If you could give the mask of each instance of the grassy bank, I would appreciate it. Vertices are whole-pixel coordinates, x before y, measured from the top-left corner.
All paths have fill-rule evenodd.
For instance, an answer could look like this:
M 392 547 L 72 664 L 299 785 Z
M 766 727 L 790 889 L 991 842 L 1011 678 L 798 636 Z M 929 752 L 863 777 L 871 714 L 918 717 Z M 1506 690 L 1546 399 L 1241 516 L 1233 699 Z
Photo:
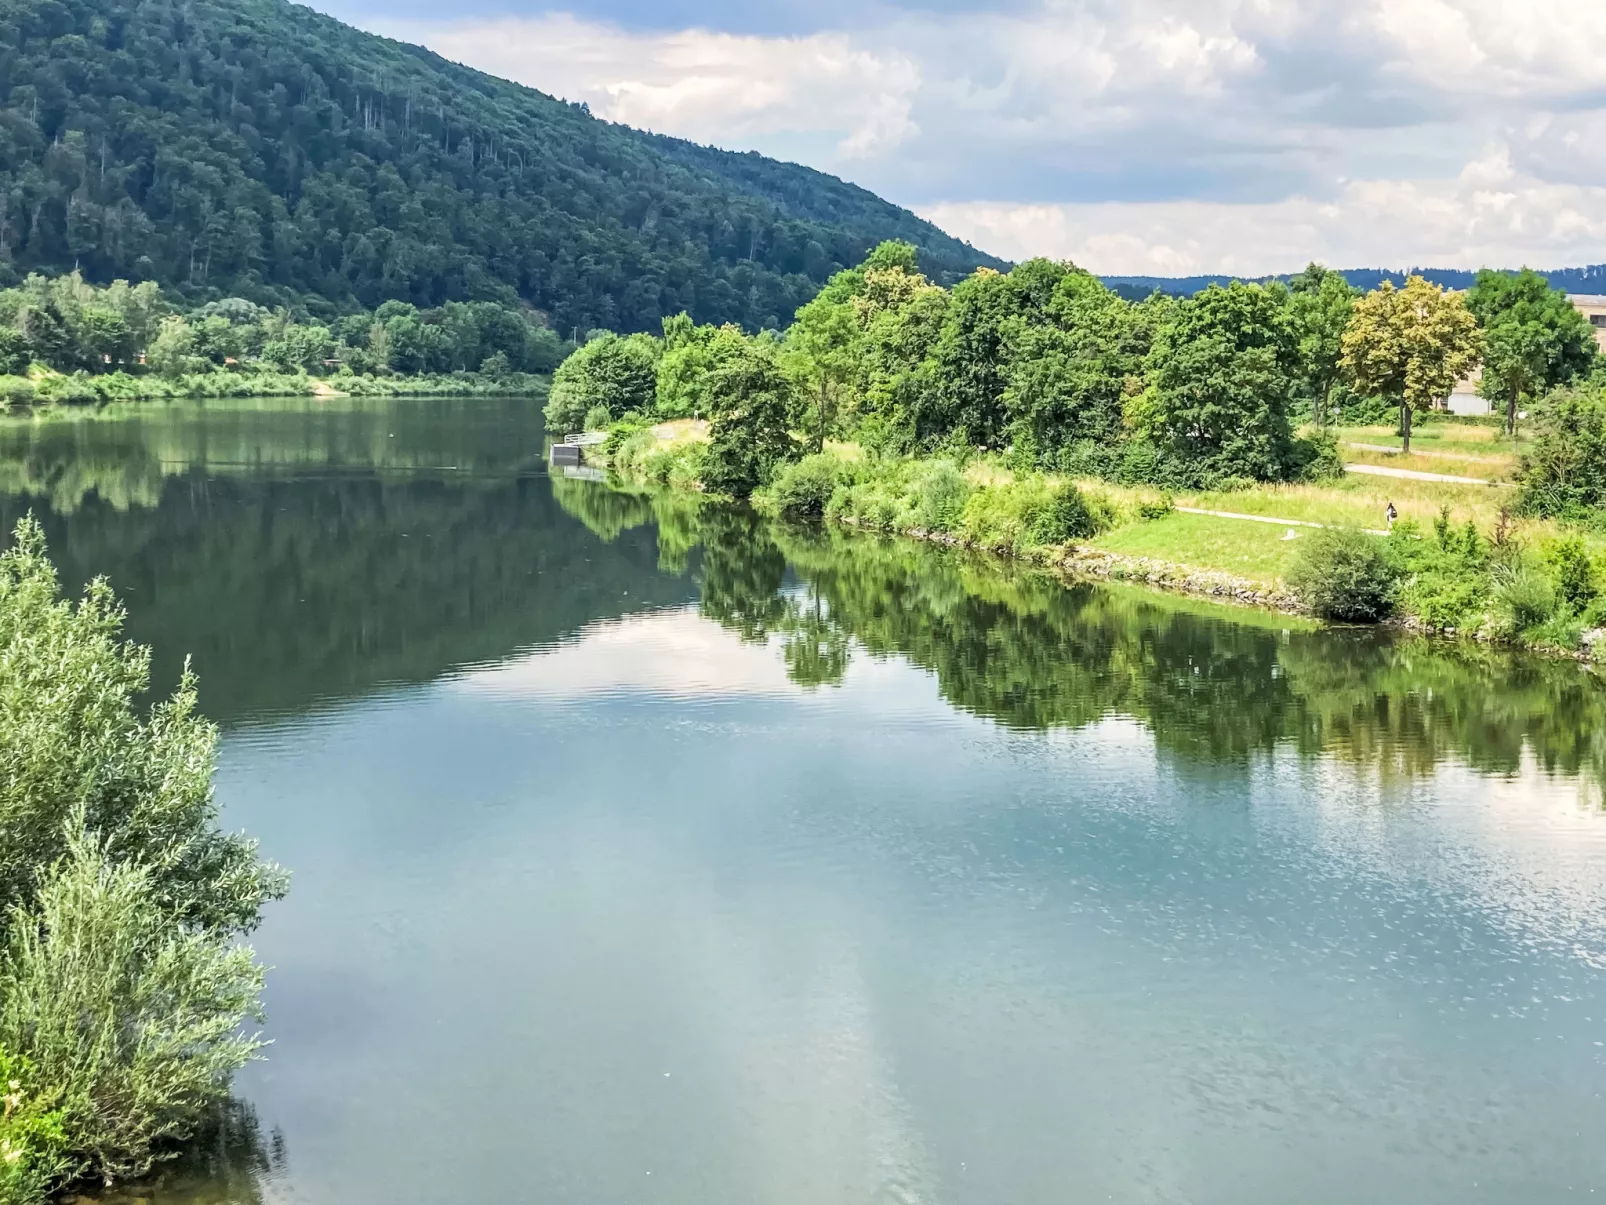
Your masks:
M 218 370 L 169 376 L 116 372 L 93 375 L 38 371 L 26 376 L 0 376 L 0 403 L 20 407 L 236 397 L 347 396 L 412 396 L 545 395 L 549 377 L 520 373 L 497 375 L 474 373 L 311 376 L 305 373 Z
M 1232 490 L 1170 492 L 1012 467 L 998 454 L 947 458 L 875 458 L 853 443 L 831 443 L 824 452 L 784 466 L 751 500 L 769 514 L 962 545 L 1084 574 L 1170 589 L 1221 600 L 1316 613 L 1330 619 L 1388 618 L 1434 631 L 1569 654 L 1606 653 L 1598 634 L 1606 618 L 1606 532 L 1513 515 L 1511 477 L 1519 447 L 1487 425 L 1445 421 L 1423 426 L 1411 464 L 1432 464 L 1426 472 L 1491 480 L 1489 485 L 1349 473 L 1321 483 L 1255 484 Z M 699 490 L 708 434 L 702 424 L 683 422 L 616 430 L 600 454 L 621 477 L 659 488 Z M 1392 463 L 1389 454 L 1346 444 L 1386 445 L 1389 429 L 1344 428 L 1339 437 L 1347 464 Z M 1333 585 L 1335 561 L 1365 578 L 1372 602 L 1357 604 L 1355 579 Z M 1385 510 L 1392 503 L 1399 516 L 1390 535 Z

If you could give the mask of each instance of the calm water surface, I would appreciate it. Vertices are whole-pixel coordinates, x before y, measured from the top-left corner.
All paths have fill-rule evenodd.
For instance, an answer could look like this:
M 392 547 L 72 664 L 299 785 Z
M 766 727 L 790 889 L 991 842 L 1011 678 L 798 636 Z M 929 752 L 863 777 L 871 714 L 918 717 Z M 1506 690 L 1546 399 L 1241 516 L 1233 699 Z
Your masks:
M 800 532 L 546 476 L 536 405 L 521 401 L 304 401 L 134 407 L 97 420 L 0 423 L 0 519 L 35 510 L 71 583 L 107 572 L 167 683 L 193 653 L 206 710 L 224 726 L 219 786 L 227 823 L 250 829 L 296 879 L 255 938 L 267 963 L 271 1058 L 242 1075 L 232 1124 L 197 1162 L 141 1194 L 157 1205 L 398 1205 L 479 1200 L 617 1205 L 1472 1203 L 1606 1200 L 1606 688 L 1580 668 L 1204 610 L 1122 591 L 1062 586 L 932 550 Z

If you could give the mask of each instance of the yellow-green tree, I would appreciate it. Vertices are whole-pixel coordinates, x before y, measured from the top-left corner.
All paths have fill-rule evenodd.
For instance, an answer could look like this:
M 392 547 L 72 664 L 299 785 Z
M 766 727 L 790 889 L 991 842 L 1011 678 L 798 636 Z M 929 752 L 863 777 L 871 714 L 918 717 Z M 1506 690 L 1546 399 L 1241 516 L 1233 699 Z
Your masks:
M 1413 413 L 1448 397 L 1455 384 L 1480 362 L 1481 342 L 1476 320 L 1460 295 L 1449 293 L 1419 276 L 1410 276 L 1402 290 L 1387 281 L 1355 302 L 1354 312 L 1343 335 L 1342 370 L 1357 392 L 1392 398 L 1398 402 L 1404 451 L 1409 452 Z

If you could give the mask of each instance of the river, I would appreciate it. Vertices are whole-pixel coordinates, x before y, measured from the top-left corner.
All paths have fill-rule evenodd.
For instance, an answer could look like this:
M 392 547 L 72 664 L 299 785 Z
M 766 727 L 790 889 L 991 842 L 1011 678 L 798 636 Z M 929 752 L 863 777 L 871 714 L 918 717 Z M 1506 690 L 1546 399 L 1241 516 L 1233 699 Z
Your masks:
M 87 418 L 0 422 L 0 520 L 38 513 L 69 584 L 108 574 L 166 686 L 192 654 L 204 710 L 223 727 L 218 785 L 226 825 L 250 830 L 296 877 L 252 940 L 268 965 L 268 1059 L 241 1074 L 231 1124 L 194 1159 L 129 1197 L 159 1205 L 558 1202 L 575 1205 L 1058 1205 L 1511 1204 L 1606 1198 L 1606 686 L 1579 667 L 1051 580 L 940 549 L 771 526 L 744 513 L 628 496 L 546 471 L 537 405 L 522 400 L 297 400 L 130 406 Z

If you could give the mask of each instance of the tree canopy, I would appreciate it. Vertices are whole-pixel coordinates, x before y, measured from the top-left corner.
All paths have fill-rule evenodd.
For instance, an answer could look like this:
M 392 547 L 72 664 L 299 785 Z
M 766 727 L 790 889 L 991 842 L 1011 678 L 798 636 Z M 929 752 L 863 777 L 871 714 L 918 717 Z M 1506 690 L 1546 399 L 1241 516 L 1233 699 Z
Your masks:
M 1527 268 L 1516 274 L 1483 270 L 1467 296 L 1467 305 L 1484 331 L 1483 372 L 1479 385 L 1479 394 L 1504 407 L 1508 431 L 1515 432 L 1519 402 L 1543 396 L 1546 392 L 1590 372 L 1598 354 L 1593 332 L 1585 316 L 1560 291 L 1553 289 L 1544 277 Z
M 1405 451 L 1409 452 L 1411 415 L 1447 398 L 1455 386 L 1479 361 L 1481 340 L 1476 318 L 1461 296 L 1449 293 L 1418 276 L 1411 276 L 1402 290 L 1387 281 L 1355 302 L 1354 313 L 1344 333 L 1342 367 L 1358 392 L 1382 395 L 1398 402 Z

